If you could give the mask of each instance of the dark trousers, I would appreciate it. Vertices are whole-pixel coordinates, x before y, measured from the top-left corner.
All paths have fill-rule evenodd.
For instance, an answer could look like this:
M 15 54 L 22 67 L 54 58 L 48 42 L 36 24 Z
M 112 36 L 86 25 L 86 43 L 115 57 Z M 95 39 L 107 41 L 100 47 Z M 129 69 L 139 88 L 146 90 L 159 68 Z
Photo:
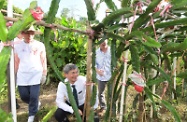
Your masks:
M 71 114 L 72 113 L 70 113 L 59 108 L 58 108 L 55 113 L 55 117 L 58 122 L 69 122 L 68 117 L 67 116 Z M 78 110 L 79 108 L 82 112 L 83 114 L 84 108 L 84 104 L 78 107 Z M 98 117 L 94 117 L 94 122 L 99 122 L 99 118 Z M 86 118 L 85 117 L 84 122 L 86 122 Z
M 102 81 L 98 80 L 98 93 L 99 91 L 98 95 L 100 108 L 106 109 L 106 105 L 105 94 L 105 89 L 107 85 L 108 81 Z
M 38 110 L 39 95 L 40 89 L 40 85 L 34 85 L 30 86 L 18 86 L 18 91 L 19 89 L 20 96 L 22 100 L 23 101 L 28 104 L 29 104 L 29 116 L 32 116 L 36 114 Z

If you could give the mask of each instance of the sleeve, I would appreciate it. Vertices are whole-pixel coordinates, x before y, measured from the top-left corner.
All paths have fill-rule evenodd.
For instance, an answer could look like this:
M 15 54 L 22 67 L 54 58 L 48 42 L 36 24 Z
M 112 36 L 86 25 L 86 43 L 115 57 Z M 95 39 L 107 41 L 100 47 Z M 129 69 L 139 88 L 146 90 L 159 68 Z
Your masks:
M 98 66 L 98 48 L 96 51 L 95 63 L 95 67 L 97 70 Z
M 17 73 L 20 61 L 16 52 L 14 55 L 14 62 L 15 74 Z
M 66 91 L 67 93 L 66 88 L 66 87 L 61 81 L 58 86 L 57 93 L 56 101 L 57 107 L 65 111 L 72 113 L 74 112 L 72 107 L 70 106 L 66 103 L 65 102 L 65 97 L 64 99 L 65 95 Z

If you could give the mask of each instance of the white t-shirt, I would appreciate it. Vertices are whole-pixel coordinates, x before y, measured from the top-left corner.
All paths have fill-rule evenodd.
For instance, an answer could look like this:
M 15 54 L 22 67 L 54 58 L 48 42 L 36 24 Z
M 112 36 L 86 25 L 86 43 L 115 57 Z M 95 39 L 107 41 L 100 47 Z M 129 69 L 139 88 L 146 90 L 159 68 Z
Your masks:
M 15 37 L 13 41 L 14 47 L 14 48 L 18 45 L 24 40 L 19 38 L 17 36 L 16 39 Z
M 17 73 L 17 84 L 18 86 L 22 86 L 35 85 L 40 84 L 40 80 L 42 76 L 43 70 L 41 59 L 40 57 L 42 52 L 45 51 L 45 47 L 44 44 L 38 41 L 35 40 L 30 43 L 26 43 L 23 41 L 15 47 L 15 52 L 18 56 L 19 60 L 20 60 Z

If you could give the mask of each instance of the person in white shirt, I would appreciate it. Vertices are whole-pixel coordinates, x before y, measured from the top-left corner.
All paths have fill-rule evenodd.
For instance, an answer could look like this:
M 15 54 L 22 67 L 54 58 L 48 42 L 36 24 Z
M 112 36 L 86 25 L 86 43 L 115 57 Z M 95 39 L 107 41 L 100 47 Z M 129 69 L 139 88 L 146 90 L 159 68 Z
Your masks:
M 110 46 L 108 46 L 108 40 L 106 39 L 105 41 L 101 43 L 99 48 L 96 51 L 96 74 L 97 72 L 96 76 L 98 83 L 98 93 L 100 109 L 101 111 L 106 110 L 107 106 L 106 108 L 105 91 L 104 93 L 107 84 L 111 77 L 111 55 Z
M 24 37 L 24 40 L 19 43 L 14 49 L 15 57 L 15 72 L 17 76 L 17 80 L 16 78 L 19 93 L 21 98 L 24 102 L 28 104 L 29 112 L 28 122 L 33 122 L 34 120 L 35 114 L 36 114 L 38 110 L 39 98 L 40 84 L 42 84 L 45 82 L 47 73 L 47 68 L 46 53 L 44 44 L 34 39 L 34 35 L 38 33 L 37 32 L 34 28 L 34 26 L 31 26 L 31 27 L 21 32 Z
M 86 94 L 86 77 L 82 76 L 79 75 L 79 71 L 76 65 L 71 63 L 68 64 L 67 63 L 63 69 L 64 76 L 67 78 L 63 81 L 66 82 L 70 82 L 71 87 L 75 86 L 75 87 L 77 91 L 78 101 L 77 101 L 79 112 L 79 113 L 82 117 L 83 113 L 85 100 Z M 69 122 L 67 115 L 73 114 L 74 112 L 74 111 L 70 103 L 68 96 L 68 94 L 66 86 L 63 82 L 60 82 L 58 86 L 56 100 L 57 107 L 58 107 L 55 113 L 55 117 L 58 122 Z M 95 104 L 93 108 L 96 109 L 98 106 L 98 101 L 97 98 Z M 98 118 L 94 118 L 94 120 L 95 122 L 99 122 L 99 120 Z M 73 87 L 72 90 L 73 92 Z M 76 102 L 76 99 L 75 100 Z

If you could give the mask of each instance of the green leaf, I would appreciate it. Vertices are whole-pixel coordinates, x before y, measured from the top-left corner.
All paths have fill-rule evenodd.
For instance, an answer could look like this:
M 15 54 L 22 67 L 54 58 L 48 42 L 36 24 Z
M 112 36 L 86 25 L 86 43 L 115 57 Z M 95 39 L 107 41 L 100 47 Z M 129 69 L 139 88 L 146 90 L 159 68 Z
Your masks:
M 92 4 L 91 0 L 84 0 L 86 5 L 88 18 L 89 21 L 92 21 L 96 19 L 95 14 L 95 12 L 93 8 L 93 4 Z
M 54 107 L 52 107 L 48 113 L 43 117 L 42 122 L 48 122 L 49 120 L 54 114 L 57 108 L 56 106 Z
M 163 100 L 161 101 L 164 106 L 172 113 L 174 117 L 176 122 L 181 122 L 181 120 L 178 113 L 175 109 L 169 102 Z
M 117 24 L 113 25 L 107 29 L 108 33 L 109 31 L 113 31 L 112 32 L 121 28 L 126 28 L 127 26 L 127 24 L 125 23 L 119 23 L 121 24 Z
M 150 46 L 143 45 L 146 52 L 151 54 L 155 54 L 156 56 L 156 52 L 152 49 L 154 48 L 148 47 Z
M 149 99 L 152 101 L 153 105 L 154 112 L 155 110 L 156 112 L 156 107 L 154 106 L 156 106 L 155 102 L 153 98 L 153 94 L 150 89 L 147 88 L 149 87 L 144 87 L 144 90 Z
M 109 9 L 114 10 L 112 11 L 116 11 L 117 10 L 117 6 L 115 4 L 112 0 L 104 0 L 104 1 Z
M 167 81 L 171 83 L 172 81 L 170 77 L 171 76 L 166 73 L 165 72 L 163 69 L 155 66 L 153 66 L 151 67 L 159 71 L 162 77 Z
M 134 31 L 139 28 L 144 24 L 148 22 L 147 21 L 150 19 L 147 20 L 147 18 L 151 18 L 149 16 L 149 14 L 153 12 L 153 9 L 163 0 L 153 0 L 149 5 L 146 10 L 144 14 L 140 15 L 136 21 L 134 22 L 133 31 Z
M 75 114 L 77 118 L 77 122 L 82 122 L 82 120 L 78 111 L 78 108 L 75 101 L 72 91 L 69 81 L 67 82 L 65 82 L 66 88 L 67 88 L 68 96 L 69 100 L 71 104 Z
M 61 22 L 63 26 L 68 27 L 69 26 L 68 23 L 67 19 L 64 17 L 63 16 Z
M 181 72 L 175 76 L 182 78 L 187 78 L 187 70 L 183 71 L 185 72 Z
M 171 0 L 172 8 L 173 9 L 180 8 L 187 5 L 187 1 L 185 0 L 180 0 L 180 2 L 177 0 Z
M 108 25 L 108 24 L 116 19 L 117 19 L 122 16 L 122 15 L 131 13 L 131 8 L 121 8 L 123 9 L 119 9 L 113 12 L 103 19 L 102 22 L 104 25 Z
M 126 39 L 124 38 L 123 37 L 113 33 L 109 32 L 107 33 L 107 37 L 115 39 L 122 41 L 123 41 Z M 103 41 L 104 41 L 104 40 L 103 39 Z
M 166 43 L 166 44 L 162 46 L 161 51 L 161 53 L 169 52 L 182 51 L 183 51 L 187 49 L 187 37 L 183 42 L 179 43 L 172 42 Z
M 121 5 L 121 7 L 128 7 L 126 6 L 130 5 L 131 0 L 122 0 Z
M 1 32 L 0 36 L 0 40 L 4 41 L 3 42 L 7 40 L 7 35 L 8 31 L 6 27 L 6 22 L 2 13 L 0 11 L 0 28 Z
M 131 44 L 129 49 L 130 49 L 131 54 L 131 58 L 133 70 L 134 70 L 139 73 L 140 73 L 140 62 L 138 50 L 136 46 L 136 45 Z
M 151 59 L 154 64 L 157 65 L 158 65 L 159 62 L 158 57 L 158 56 L 154 54 L 150 54 Z
M 176 19 L 169 21 L 160 23 L 156 23 L 155 26 L 155 28 L 166 28 L 172 26 L 181 25 L 185 25 L 187 21 L 187 18 L 176 18 Z M 146 28 L 141 31 L 148 31 L 153 30 L 152 27 L 153 26 L 150 26 Z
M 0 75 L 1 73 L 0 77 L 0 81 L 4 81 L 6 77 L 6 73 L 7 67 L 9 61 L 11 49 L 10 47 L 4 47 L 0 53 Z
M 52 23 L 55 19 L 55 17 L 57 13 L 59 6 L 60 0 L 52 0 L 51 4 L 47 18 L 46 22 L 48 23 Z
M 23 20 L 20 20 L 13 24 L 13 26 L 11 26 L 8 33 L 7 40 L 12 40 L 23 30 L 27 28 L 32 25 L 35 21 L 31 14 L 30 15 L 26 15 Z
M 0 0 L 0 10 L 3 8 L 5 1 L 6 0 Z
M 151 47 L 160 48 L 161 46 L 161 44 L 154 39 L 148 36 L 145 35 L 143 36 L 146 41 L 144 42 L 143 43 L 143 44 L 148 46 Z
M 37 6 L 37 0 L 36 2 L 35 0 L 31 2 L 29 8 L 32 9 L 36 8 Z
M 162 77 L 158 77 L 158 78 L 150 80 L 149 79 L 146 83 L 147 86 L 151 86 L 154 85 L 159 84 L 164 81 L 166 80 Z
M 172 51 L 170 52 L 176 51 L 176 47 L 178 47 L 179 43 L 171 42 L 170 42 L 166 43 L 166 44 L 162 46 L 161 51 L 161 53 L 166 53 L 164 52 Z

